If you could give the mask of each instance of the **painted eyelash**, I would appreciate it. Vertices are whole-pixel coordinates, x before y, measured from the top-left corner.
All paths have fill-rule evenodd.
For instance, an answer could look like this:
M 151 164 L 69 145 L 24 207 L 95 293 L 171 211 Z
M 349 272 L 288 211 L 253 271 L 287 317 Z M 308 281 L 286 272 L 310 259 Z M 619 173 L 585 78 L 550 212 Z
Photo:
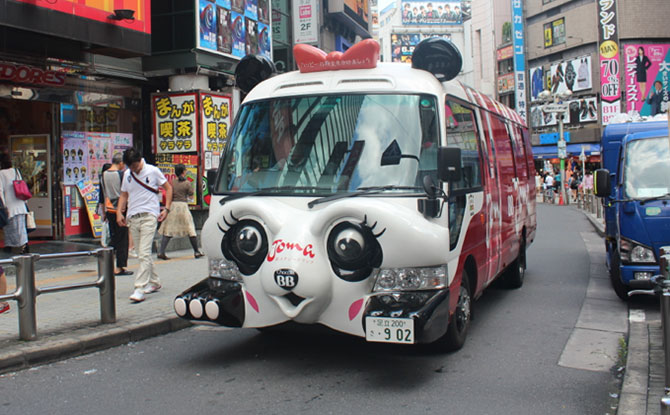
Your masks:
M 373 236 L 378 239 L 379 237 L 385 233 L 386 229 L 385 227 L 379 234 L 375 234 L 373 231 L 375 227 L 376 227 L 378 222 L 375 222 L 372 226 L 368 225 L 367 220 L 367 215 L 364 215 L 364 220 L 359 224 L 362 226 L 368 229 Z
M 233 226 L 240 221 L 236 218 L 232 212 L 230 212 L 230 216 L 233 222 L 229 224 L 224 215 L 223 220 L 225 224 L 225 225 L 229 228 L 224 230 L 221 225 L 217 222 L 217 226 L 221 231 L 224 235 L 229 231 L 232 226 Z

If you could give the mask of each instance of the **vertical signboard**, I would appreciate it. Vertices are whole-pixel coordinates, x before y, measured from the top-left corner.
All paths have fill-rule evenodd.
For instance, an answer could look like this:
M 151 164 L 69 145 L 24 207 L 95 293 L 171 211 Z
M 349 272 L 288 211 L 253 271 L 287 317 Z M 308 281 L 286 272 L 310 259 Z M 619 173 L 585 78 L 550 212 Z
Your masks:
M 625 53 L 626 69 L 625 73 L 626 111 L 636 110 L 643 116 L 655 115 L 661 112 L 666 112 L 669 100 L 670 56 L 670 44 L 627 44 L 624 49 Z
M 231 118 L 232 98 L 227 95 L 208 93 L 200 93 L 201 111 L 201 136 L 202 134 L 201 146 L 204 158 L 203 162 L 204 170 L 208 170 L 217 168 L 219 164 L 220 156 L 224 150 L 231 122 Z
M 523 13 L 522 0 L 512 0 L 513 30 L 514 61 L 515 81 L 516 111 L 526 123 L 527 121 L 526 93 L 525 70 L 524 36 Z
M 197 93 L 184 93 L 186 94 L 155 95 L 152 100 L 153 108 L 153 121 L 154 119 L 153 131 L 156 143 L 156 153 L 162 153 L 197 152 L 196 142 L 197 138 L 197 120 L 196 105 Z
M 619 72 L 620 68 L 618 35 L 616 9 L 616 0 L 597 0 L 599 40 L 599 53 L 601 80 L 601 107 L 602 125 L 608 125 L 613 117 L 621 112 L 620 91 L 620 79 Z
M 293 23 L 294 43 L 317 43 L 318 41 L 319 28 L 317 18 L 318 20 L 318 2 L 315 0 L 296 0 L 292 2 L 293 6 Z

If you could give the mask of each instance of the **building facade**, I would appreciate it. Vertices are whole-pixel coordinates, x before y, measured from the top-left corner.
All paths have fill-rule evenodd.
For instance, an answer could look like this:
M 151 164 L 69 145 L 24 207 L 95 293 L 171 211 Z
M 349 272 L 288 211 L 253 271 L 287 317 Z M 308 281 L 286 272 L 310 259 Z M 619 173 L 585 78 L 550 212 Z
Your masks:
M 529 122 L 536 159 L 557 162 L 557 114 L 542 112 L 543 103 L 539 98 L 540 91 L 547 90 L 556 96 L 569 89 L 573 96 L 564 102 L 568 108 L 563 118 L 565 127 L 568 157 L 574 162 L 583 153 L 595 168 L 599 160 L 599 143 L 602 130 L 617 114 L 634 111 L 644 116 L 652 115 L 652 105 L 647 102 L 657 83 L 662 97 L 662 109 L 667 108 L 670 70 L 670 26 L 666 25 L 670 17 L 670 8 L 665 0 L 558 0 L 525 0 L 525 13 L 527 50 Z

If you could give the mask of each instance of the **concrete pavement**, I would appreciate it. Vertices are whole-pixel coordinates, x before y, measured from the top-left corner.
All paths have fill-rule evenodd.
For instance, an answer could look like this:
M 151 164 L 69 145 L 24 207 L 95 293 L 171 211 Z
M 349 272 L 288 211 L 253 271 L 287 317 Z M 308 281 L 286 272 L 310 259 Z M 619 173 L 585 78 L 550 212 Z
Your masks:
M 173 310 L 172 302 L 177 294 L 204 278 L 207 274 L 207 258 L 195 259 L 191 250 L 167 252 L 171 259 L 167 261 L 155 259 L 158 274 L 163 287 L 159 292 L 148 295 L 143 303 L 132 304 L 128 298 L 133 290 L 134 276 L 116 276 L 116 323 L 103 325 L 100 321 L 100 303 L 98 290 L 94 288 L 44 294 L 37 297 L 37 340 L 26 342 L 18 339 L 18 315 L 16 301 L 10 301 L 11 312 L 0 315 L 0 373 L 11 371 L 123 344 L 187 327 L 191 324 L 177 317 Z M 36 282 L 38 287 L 48 287 L 95 280 L 97 276 L 97 258 L 77 258 L 78 264 L 67 264 L 58 268 L 40 269 L 36 270 Z M 137 272 L 139 262 L 135 259 L 130 259 L 128 269 Z M 9 277 L 8 293 L 14 292 L 14 278 Z

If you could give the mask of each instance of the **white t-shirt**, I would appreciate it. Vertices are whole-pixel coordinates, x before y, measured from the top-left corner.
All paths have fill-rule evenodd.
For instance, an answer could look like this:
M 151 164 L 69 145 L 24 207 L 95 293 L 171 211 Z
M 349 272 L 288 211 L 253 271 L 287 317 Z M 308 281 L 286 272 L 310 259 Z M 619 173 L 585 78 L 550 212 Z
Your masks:
M 554 180 L 553 176 L 549 175 L 545 178 L 545 184 L 549 187 L 553 186 L 554 184 Z
M 136 180 L 132 178 L 130 169 L 126 169 L 120 191 L 128 193 L 128 200 L 126 217 L 129 218 L 137 214 L 146 212 L 158 217 L 160 213 L 160 197 L 161 193 L 155 193 L 138 184 Z M 142 158 L 143 166 L 142 170 L 134 176 L 149 187 L 158 190 L 167 180 L 162 172 L 156 167 L 146 163 Z

